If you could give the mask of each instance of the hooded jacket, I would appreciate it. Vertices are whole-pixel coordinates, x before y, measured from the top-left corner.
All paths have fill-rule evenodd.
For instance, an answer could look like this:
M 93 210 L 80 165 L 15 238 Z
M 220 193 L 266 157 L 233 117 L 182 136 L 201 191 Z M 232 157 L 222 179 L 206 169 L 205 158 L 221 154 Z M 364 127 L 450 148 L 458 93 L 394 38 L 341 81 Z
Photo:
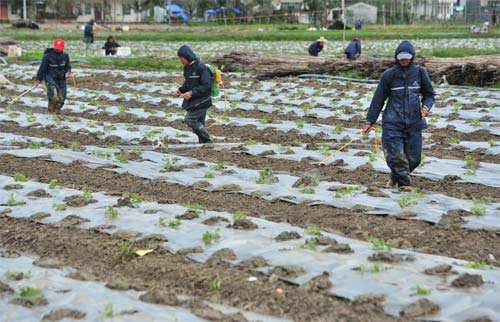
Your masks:
M 94 36 L 93 29 L 94 22 L 95 21 L 91 20 L 85 25 L 84 30 L 84 37 L 92 38 L 92 40 Z
M 356 59 L 356 56 L 361 54 L 361 49 L 362 49 L 361 45 L 361 41 L 358 39 L 353 39 L 346 48 L 344 52 L 346 55 L 348 59 L 352 60 Z
M 67 53 L 63 52 L 57 52 L 52 48 L 47 48 L 45 52 L 40 66 L 37 73 L 37 80 L 42 81 L 47 80 L 47 78 L 55 80 L 65 80 L 66 78 L 65 74 L 71 71 L 71 66 L 69 57 Z
M 319 52 L 321 52 L 323 48 L 323 47 L 320 42 L 316 41 L 310 45 L 308 49 L 310 55 L 313 56 L 318 56 Z
M 425 106 L 430 109 L 434 105 L 435 93 L 431 81 L 427 72 L 423 67 L 418 66 L 414 63 L 415 55 L 415 50 L 412 44 L 407 41 L 403 41 L 397 48 L 395 54 L 396 64 L 384 72 L 373 97 L 367 116 L 367 122 L 375 123 L 388 97 L 388 101 L 383 112 L 382 125 L 393 125 L 399 127 L 412 127 L 416 125 L 422 129 L 426 127 L 426 121 L 421 116 L 420 107 Z M 412 55 L 411 64 L 407 67 L 401 67 L 396 57 L 400 52 L 407 52 Z
M 184 109 L 192 111 L 201 109 L 208 108 L 212 105 L 211 96 L 212 75 L 207 66 L 201 62 L 189 46 L 183 44 L 178 51 L 178 56 L 186 59 L 190 63 L 184 67 L 184 76 L 185 80 L 183 85 L 179 89 L 180 93 L 192 92 L 192 98 L 189 100 L 184 100 L 182 106 Z

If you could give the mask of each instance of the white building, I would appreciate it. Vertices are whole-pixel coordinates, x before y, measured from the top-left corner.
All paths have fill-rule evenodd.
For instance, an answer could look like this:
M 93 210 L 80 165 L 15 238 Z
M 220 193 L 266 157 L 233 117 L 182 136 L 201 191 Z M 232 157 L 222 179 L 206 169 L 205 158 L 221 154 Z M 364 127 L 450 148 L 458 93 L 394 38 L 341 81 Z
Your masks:
M 359 2 L 354 4 L 347 7 L 346 10 L 346 19 L 348 23 L 352 23 L 358 20 L 360 20 L 366 23 L 377 23 L 377 11 L 378 11 L 377 7 L 361 2 Z
M 140 22 L 143 20 L 143 12 L 136 12 L 132 4 L 134 0 L 108 0 L 104 3 L 99 3 L 95 1 L 85 0 L 75 5 L 75 11 L 78 22 L 86 22 L 93 19 L 97 22 L 114 22 L 119 23 L 123 22 L 127 23 Z

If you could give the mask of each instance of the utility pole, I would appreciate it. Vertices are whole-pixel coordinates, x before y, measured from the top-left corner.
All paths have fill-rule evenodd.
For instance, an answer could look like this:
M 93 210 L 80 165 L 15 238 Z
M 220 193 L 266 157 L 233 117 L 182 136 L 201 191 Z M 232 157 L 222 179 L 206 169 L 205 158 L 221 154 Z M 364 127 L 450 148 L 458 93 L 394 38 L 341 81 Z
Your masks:
M 345 4 L 345 0 L 342 0 L 342 13 L 343 31 L 343 40 L 345 43 L 346 37 L 346 21 Z
M 23 18 L 26 22 L 27 18 L 27 5 L 26 0 L 23 0 Z

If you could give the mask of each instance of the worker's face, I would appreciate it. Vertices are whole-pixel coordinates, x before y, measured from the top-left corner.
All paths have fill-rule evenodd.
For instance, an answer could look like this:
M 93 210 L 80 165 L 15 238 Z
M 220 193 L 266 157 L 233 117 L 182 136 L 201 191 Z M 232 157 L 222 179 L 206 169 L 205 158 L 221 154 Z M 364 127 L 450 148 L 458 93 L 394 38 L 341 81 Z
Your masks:
M 399 62 L 400 66 L 405 67 L 409 66 L 411 62 L 411 60 L 409 59 L 403 59 L 399 60 Z
M 189 65 L 189 61 L 185 58 L 183 57 L 179 57 L 179 59 L 182 65 L 186 66 Z

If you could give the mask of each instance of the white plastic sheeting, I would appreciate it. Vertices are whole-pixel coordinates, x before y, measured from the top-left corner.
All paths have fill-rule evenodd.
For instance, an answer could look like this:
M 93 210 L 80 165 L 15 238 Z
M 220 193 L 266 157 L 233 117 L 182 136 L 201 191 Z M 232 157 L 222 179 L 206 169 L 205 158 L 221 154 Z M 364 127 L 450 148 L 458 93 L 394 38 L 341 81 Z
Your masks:
M 278 267 L 299 267 L 303 269 L 303 274 L 283 278 L 294 283 L 303 284 L 320 275 L 324 272 L 328 272 L 333 286 L 329 291 L 333 294 L 351 299 L 368 294 L 381 294 L 386 296 L 385 307 L 386 312 L 396 315 L 406 305 L 422 297 L 415 294 L 415 287 L 419 286 L 431 292 L 427 297 L 441 307 L 440 313 L 431 318 L 444 321 L 455 321 L 486 314 L 495 321 L 500 321 L 500 311 L 495 299 L 500 297 L 500 270 L 486 267 L 482 270 L 469 269 L 464 261 L 396 249 L 392 250 L 392 254 L 415 257 L 413 261 L 404 261 L 400 263 L 376 263 L 367 259 L 378 252 L 368 243 L 355 240 L 331 233 L 321 232 L 325 236 L 349 245 L 353 253 L 342 254 L 321 252 L 326 246 L 316 246 L 316 250 L 304 248 L 305 239 L 314 238 L 306 230 L 283 223 L 276 223 L 257 218 L 248 218 L 259 227 L 254 230 L 237 230 L 229 227 L 223 222 L 208 227 L 203 221 L 215 216 L 223 217 L 229 222 L 234 222 L 230 213 L 199 210 L 199 217 L 192 220 L 184 220 L 176 229 L 160 225 L 160 217 L 166 223 L 185 212 L 188 208 L 175 204 L 159 204 L 151 202 L 142 202 L 134 208 L 117 208 L 119 214 L 115 220 L 104 215 L 106 207 L 114 205 L 118 198 L 96 193 L 91 197 L 98 201 L 87 206 L 58 211 L 52 205 L 63 201 L 65 197 L 82 193 L 76 190 L 61 188 L 51 189 L 45 184 L 30 181 L 23 184 L 22 189 L 11 191 L 0 190 L 0 199 L 4 204 L 12 193 L 19 200 L 24 200 L 27 204 L 19 206 L 11 206 L 11 217 L 27 217 L 41 211 L 49 213 L 50 217 L 43 219 L 43 223 L 54 223 L 73 213 L 88 220 L 82 227 L 95 227 L 102 224 L 112 224 L 117 227 L 106 230 L 111 233 L 120 230 L 133 230 L 142 234 L 138 238 L 152 234 L 162 234 L 169 238 L 165 246 L 175 252 L 190 247 L 202 247 L 202 252 L 189 255 L 195 260 L 203 262 L 218 250 L 228 248 L 234 251 L 238 259 L 230 262 L 235 264 L 255 256 L 262 256 L 269 265 L 258 270 L 269 272 Z M 443 264 L 451 265 L 453 270 L 462 273 L 480 274 L 486 282 L 483 286 L 471 289 L 458 289 L 450 286 L 451 281 L 459 275 L 444 277 L 432 276 L 421 273 L 426 269 Z M 302 238 L 283 242 L 275 240 L 275 236 L 285 231 L 296 231 Z M 202 244 L 202 236 L 205 231 L 219 231 L 220 238 L 207 245 Z M 48 198 L 29 198 L 26 193 L 37 189 L 44 189 L 52 195 Z M 0 176 L 1 186 L 14 183 L 12 178 Z

